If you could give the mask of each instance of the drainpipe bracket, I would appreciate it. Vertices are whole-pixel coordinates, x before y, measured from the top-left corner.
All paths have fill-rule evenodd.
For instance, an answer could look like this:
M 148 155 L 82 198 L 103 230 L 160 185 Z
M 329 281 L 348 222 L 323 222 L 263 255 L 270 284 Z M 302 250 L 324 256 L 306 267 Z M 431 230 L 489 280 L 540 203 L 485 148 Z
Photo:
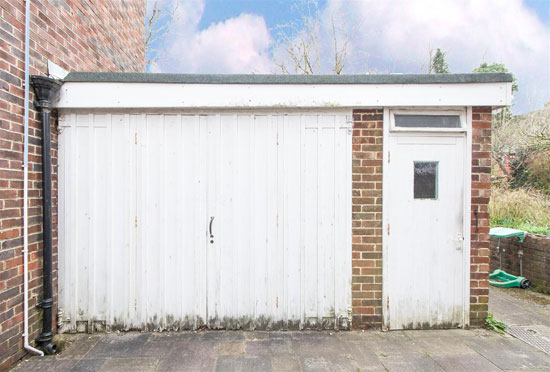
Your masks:
M 52 308 L 53 306 L 53 299 L 49 298 L 50 299 L 44 299 L 36 306 L 43 309 Z

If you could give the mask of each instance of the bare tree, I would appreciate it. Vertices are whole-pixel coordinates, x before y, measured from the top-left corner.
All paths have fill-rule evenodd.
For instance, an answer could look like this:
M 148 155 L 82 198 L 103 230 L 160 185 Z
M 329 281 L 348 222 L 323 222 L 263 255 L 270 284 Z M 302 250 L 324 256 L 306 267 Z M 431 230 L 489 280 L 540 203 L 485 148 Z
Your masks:
M 274 62 L 281 72 L 285 74 L 293 73 L 302 74 L 320 74 L 322 70 L 322 51 L 323 30 L 321 22 L 321 14 L 316 0 L 303 0 L 292 5 L 299 15 L 299 20 L 296 22 L 278 26 L 277 41 L 274 50 Z M 336 74 L 341 74 L 345 65 L 350 38 L 337 23 L 332 14 L 331 19 L 331 32 L 333 60 L 332 71 Z
M 432 73 L 433 63 L 433 59 L 434 49 L 430 47 L 432 46 L 429 43 L 428 46 L 428 61 L 426 74 L 431 74 Z
M 505 112 L 495 115 L 493 120 L 492 145 L 492 157 L 502 171 L 507 177 L 511 176 L 505 166 L 503 160 L 506 155 L 512 153 L 517 154 L 522 152 L 527 153 L 550 150 L 550 102 L 547 102 L 542 109 L 533 111 L 527 114 L 514 116 L 510 115 L 505 115 Z M 525 165 L 520 161 L 516 162 L 516 166 L 521 167 Z M 529 158 L 525 156 L 525 161 Z
M 176 19 L 177 15 L 177 11 L 179 4 L 179 0 L 155 0 L 153 1 L 148 1 L 148 14 L 145 21 L 145 31 L 146 68 L 158 60 L 158 55 L 161 49 L 152 47 L 162 40 L 169 34 L 171 27 Z

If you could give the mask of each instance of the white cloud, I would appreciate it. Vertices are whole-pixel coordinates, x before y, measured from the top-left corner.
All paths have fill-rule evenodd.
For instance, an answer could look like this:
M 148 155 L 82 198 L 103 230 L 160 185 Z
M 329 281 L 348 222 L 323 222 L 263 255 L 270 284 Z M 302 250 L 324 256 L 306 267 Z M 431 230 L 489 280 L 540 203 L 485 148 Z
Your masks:
M 428 58 L 428 47 L 440 48 L 447 52 L 447 60 L 452 72 L 470 72 L 483 61 L 504 63 L 517 77 L 520 90 L 516 99 L 516 111 L 526 111 L 540 106 L 550 98 L 550 28 L 546 26 L 519 0 L 469 0 L 429 0 L 419 1 L 401 0 L 383 1 L 373 0 L 355 1 L 329 0 L 325 14 L 338 14 L 346 20 L 347 29 L 357 29 L 350 51 L 348 72 L 364 72 L 368 68 L 364 60 L 367 54 L 368 67 L 384 72 L 425 72 Z
M 219 23 L 211 24 L 207 29 L 199 30 L 199 23 L 204 10 L 204 1 L 184 2 L 182 7 L 178 8 L 177 17 L 170 36 L 165 42 L 165 52 L 160 55 L 158 63 L 154 67 L 155 71 L 190 73 L 265 73 L 270 72 L 272 65 L 269 55 L 269 50 L 272 40 L 263 17 L 256 15 L 243 13 L 237 17 L 231 18 Z
M 348 58 L 344 73 L 364 73 L 372 69 L 380 73 L 389 72 L 422 73 L 426 71 L 429 47 L 444 49 L 452 72 L 470 72 L 483 61 L 503 63 L 516 75 L 520 90 L 515 100 L 515 112 L 523 112 L 540 106 L 550 98 L 550 28 L 542 23 L 533 12 L 519 0 L 394 0 L 390 1 L 372 0 L 328 0 L 326 6 L 322 11 L 322 50 L 324 63 L 323 72 L 329 73 L 332 55 L 331 16 L 354 37 L 348 49 Z M 183 0 L 178 10 L 178 17 L 157 64 L 150 70 L 160 72 L 205 73 L 269 73 L 277 70 L 271 60 L 271 49 L 274 45 L 272 37 L 263 17 L 259 15 L 243 14 L 209 26 L 205 29 L 200 29 L 199 24 L 204 11 L 204 0 Z

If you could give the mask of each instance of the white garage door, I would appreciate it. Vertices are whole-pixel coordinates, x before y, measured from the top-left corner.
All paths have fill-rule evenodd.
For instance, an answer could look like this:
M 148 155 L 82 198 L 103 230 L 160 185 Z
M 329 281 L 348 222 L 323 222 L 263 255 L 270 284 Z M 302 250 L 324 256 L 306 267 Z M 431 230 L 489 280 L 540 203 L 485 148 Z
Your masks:
M 191 329 L 206 325 L 212 328 L 279 329 L 290 328 L 346 328 L 351 302 L 351 126 L 349 112 L 272 114 L 274 113 L 246 113 L 178 114 L 63 114 L 60 121 L 62 131 L 59 137 L 59 299 L 63 314 L 63 331 L 99 329 Z

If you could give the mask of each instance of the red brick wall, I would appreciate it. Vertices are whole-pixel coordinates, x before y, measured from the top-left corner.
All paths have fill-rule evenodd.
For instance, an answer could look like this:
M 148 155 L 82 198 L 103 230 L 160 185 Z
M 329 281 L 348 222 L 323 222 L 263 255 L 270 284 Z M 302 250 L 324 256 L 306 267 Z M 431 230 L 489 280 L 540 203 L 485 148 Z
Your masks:
M 23 213 L 23 173 L 21 168 L 23 160 L 24 48 L 25 2 L 21 0 L 0 0 L 0 339 L 0 370 L 5 369 L 25 354 L 22 349 L 23 317 L 22 271 Z M 145 0 L 39 0 L 31 3 L 30 73 L 46 75 L 48 59 L 67 70 L 92 71 L 143 71 L 145 62 L 144 33 Z M 41 166 L 40 125 L 36 112 L 31 111 L 29 150 L 29 214 L 30 286 L 31 290 L 30 309 L 30 341 L 34 339 L 41 329 L 40 318 L 36 305 L 41 298 Z M 54 270 L 57 271 L 57 136 L 55 125 L 52 129 L 52 143 L 54 235 Z M 54 294 L 58 283 L 54 274 Z
M 380 328 L 382 323 L 382 172 L 383 110 L 379 109 L 372 110 L 354 110 L 353 114 L 354 126 L 352 144 L 352 310 L 352 324 L 354 328 L 366 328 L 371 327 Z
M 491 147 L 491 129 L 492 111 L 491 107 L 473 107 L 472 112 L 472 162 L 471 175 L 472 179 L 471 194 L 471 232 L 470 297 L 470 325 L 474 327 L 482 326 L 488 310 L 488 290 L 489 286 L 488 279 L 490 254 L 489 239 L 489 234 L 490 225 L 488 207 L 490 197 Z
M 352 158 L 353 174 L 352 195 L 353 199 L 352 216 L 353 235 L 352 256 L 352 307 L 354 328 L 380 328 L 382 324 L 382 156 L 383 110 L 354 110 L 354 124 Z M 487 314 L 489 257 L 489 223 L 488 204 L 490 196 L 491 146 L 491 107 L 475 107 L 472 116 L 473 127 L 472 140 L 472 191 L 471 272 L 471 303 L 470 322 L 471 326 L 481 326 Z M 477 211 L 477 222 L 474 212 Z
M 505 249 L 502 255 L 502 269 L 507 272 L 514 275 L 520 275 L 520 261 L 518 255 L 520 248 L 523 252 L 523 276 L 531 281 L 533 286 L 550 293 L 550 237 L 532 234 L 528 234 L 522 244 L 516 237 L 501 239 L 500 246 Z M 490 237 L 490 244 L 491 254 L 490 267 L 491 272 L 499 267 L 498 238 Z

